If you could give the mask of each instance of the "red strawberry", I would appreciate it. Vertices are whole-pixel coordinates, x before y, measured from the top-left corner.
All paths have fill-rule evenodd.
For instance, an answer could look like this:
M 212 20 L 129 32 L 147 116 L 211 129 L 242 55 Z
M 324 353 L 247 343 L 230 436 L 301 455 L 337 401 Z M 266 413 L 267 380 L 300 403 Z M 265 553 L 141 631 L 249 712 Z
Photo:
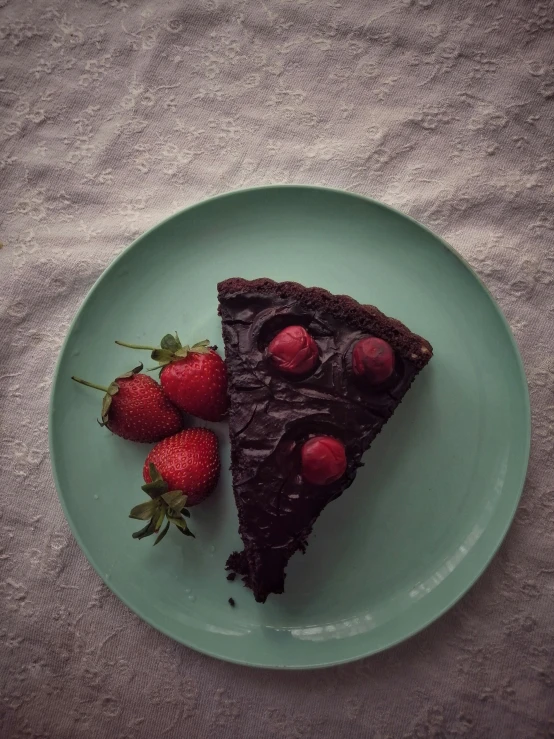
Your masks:
M 220 467 L 217 437 L 212 431 L 204 428 L 193 428 L 181 432 L 158 443 L 147 456 L 143 470 L 143 477 L 146 483 L 142 489 L 150 495 L 152 499 L 132 509 L 130 517 L 142 520 L 150 519 L 145 528 L 133 534 L 133 538 L 141 538 L 158 532 L 163 522 L 167 518 L 166 526 L 156 539 L 155 544 L 166 534 L 170 524 L 174 523 L 184 535 L 192 536 L 185 519 L 190 516 L 184 505 L 192 506 L 202 502 L 213 490 L 219 477 Z
M 187 505 L 192 506 L 201 502 L 212 492 L 219 478 L 220 466 L 217 437 L 211 430 L 204 428 L 192 428 L 183 431 L 158 443 L 147 456 L 143 470 L 143 477 L 146 483 L 152 482 L 149 465 L 153 463 L 170 490 L 182 490 L 187 496 Z
M 127 440 L 138 442 L 151 443 L 175 434 L 183 428 L 183 420 L 178 410 L 170 401 L 159 384 L 150 377 L 141 373 L 142 364 L 131 371 L 119 376 L 107 387 L 100 386 L 74 376 L 72 380 L 105 392 L 101 413 L 102 423 L 113 433 Z
M 117 341 L 117 344 L 131 348 L 152 350 L 151 357 L 161 365 L 160 382 L 169 399 L 180 409 L 203 420 L 215 422 L 221 420 L 226 412 L 228 404 L 227 393 L 227 373 L 224 361 L 209 345 L 208 339 L 191 346 L 182 345 L 177 335 L 168 334 L 162 340 L 160 348 L 132 345 Z

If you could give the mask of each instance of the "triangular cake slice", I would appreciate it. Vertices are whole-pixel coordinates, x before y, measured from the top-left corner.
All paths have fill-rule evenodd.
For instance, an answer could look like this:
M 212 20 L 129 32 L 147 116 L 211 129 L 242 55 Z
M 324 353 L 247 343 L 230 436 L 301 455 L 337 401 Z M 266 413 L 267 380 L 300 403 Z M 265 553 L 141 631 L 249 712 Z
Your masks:
M 297 550 L 304 550 L 314 523 L 327 504 L 341 495 L 353 482 L 364 453 L 398 406 L 418 372 L 429 362 L 433 347 L 397 320 L 388 317 L 371 305 L 362 305 L 351 298 L 291 282 L 280 283 L 264 278 L 251 281 L 234 277 L 217 285 L 229 379 L 231 460 L 233 485 L 244 551 L 230 555 L 227 568 L 242 576 L 260 603 L 271 593 L 283 593 L 286 563 Z

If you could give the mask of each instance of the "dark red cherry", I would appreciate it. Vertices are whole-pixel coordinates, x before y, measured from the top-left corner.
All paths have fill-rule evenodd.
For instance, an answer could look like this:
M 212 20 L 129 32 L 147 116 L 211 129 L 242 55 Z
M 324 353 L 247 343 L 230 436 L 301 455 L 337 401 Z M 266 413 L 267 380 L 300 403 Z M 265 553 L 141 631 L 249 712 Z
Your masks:
M 307 482 L 317 485 L 329 485 L 342 477 L 346 471 L 347 463 L 345 448 L 343 444 L 334 437 L 326 436 L 316 436 L 304 443 L 301 452 L 301 475 Z
M 372 385 L 380 384 L 389 378 L 394 370 L 395 364 L 395 355 L 393 350 L 389 344 L 385 341 L 376 337 L 368 337 L 360 340 L 355 344 L 352 353 L 352 367 L 354 374 Z
M 310 371 L 316 366 L 318 359 L 318 348 L 316 343 L 303 326 L 293 325 L 285 328 L 276 335 L 268 346 L 268 354 L 275 367 L 285 374 L 300 375 L 305 374 Z

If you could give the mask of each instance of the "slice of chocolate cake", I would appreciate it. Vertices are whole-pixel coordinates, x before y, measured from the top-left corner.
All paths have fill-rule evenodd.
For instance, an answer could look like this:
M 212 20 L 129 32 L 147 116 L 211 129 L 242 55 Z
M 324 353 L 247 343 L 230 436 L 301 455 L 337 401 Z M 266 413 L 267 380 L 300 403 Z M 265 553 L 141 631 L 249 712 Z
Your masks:
M 372 306 L 363 306 L 348 296 L 334 295 L 320 288 L 307 288 L 292 282 L 278 283 L 266 278 L 249 281 L 237 277 L 221 282 L 218 286 L 226 360 L 229 373 L 231 461 L 234 490 L 244 551 L 230 555 L 226 568 L 241 575 L 260 603 L 271 593 L 283 593 L 286 563 L 297 550 L 304 550 L 313 525 L 325 506 L 352 484 L 363 455 L 401 401 L 416 375 L 430 360 L 433 348 L 427 341 Z

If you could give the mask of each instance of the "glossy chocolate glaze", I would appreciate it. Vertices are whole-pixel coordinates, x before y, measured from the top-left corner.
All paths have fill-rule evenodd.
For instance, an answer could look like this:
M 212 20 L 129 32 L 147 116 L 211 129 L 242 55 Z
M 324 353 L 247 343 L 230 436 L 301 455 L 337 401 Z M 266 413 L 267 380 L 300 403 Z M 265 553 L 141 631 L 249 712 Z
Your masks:
M 229 376 L 231 445 L 234 492 L 239 514 L 240 533 L 245 547 L 244 553 L 231 559 L 230 566 L 240 572 L 261 602 L 269 592 L 283 592 L 285 563 L 296 550 L 304 548 L 313 524 L 325 506 L 340 495 L 353 481 L 362 456 L 398 404 L 419 370 L 411 360 L 396 353 L 395 371 L 385 384 L 373 388 L 356 379 L 351 369 L 351 351 L 357 340 L 372 333 L 352 326 L 325 308 L 307 310 L 300 291 L 299 297 L 265 294 L 255 289 L 232 292 L 220 284 L 220 310 Z M 319 363 L 311 373 L 301 378 L 281 375 L 268 358 L 267 345 L 284 326 L 302 324 L 318 343 Z M 327 434 L 341 440 L 346 448 L 348 464 L 345 476 L 329 486 L 310 485 L 300 477 L 300 449 L 304 441 L 316 434 Z

